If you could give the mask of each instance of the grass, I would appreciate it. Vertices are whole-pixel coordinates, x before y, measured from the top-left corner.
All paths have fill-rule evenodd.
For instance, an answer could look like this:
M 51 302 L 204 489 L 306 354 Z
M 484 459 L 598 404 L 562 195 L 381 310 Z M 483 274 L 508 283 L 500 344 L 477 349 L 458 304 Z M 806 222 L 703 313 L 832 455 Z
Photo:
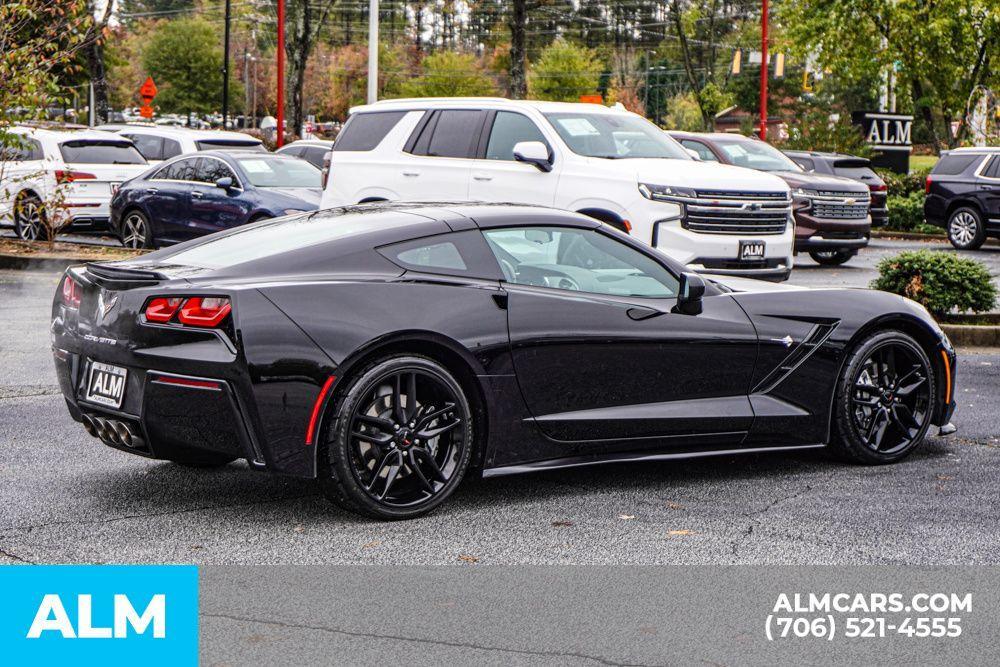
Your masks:
M 120 247 L 114 247 L 76 244 L 61 242 L 57 242 L 51 245 L 47 242 L 43 241 L 30 242 L 12 239 L 0 239 L 0 254 L 10 255 L 31 256 L 42 258 L 52 258 L 71 257 L 78 258 L 82 261 L 97 260 L 114 260 L 134 257 L 147 251 L 138 251 Z
M 909 166 L 910 170 L 921 169 L 931 169 L 938 160 L 938 156 L 932 155 L 911 155 L 909 159 Z

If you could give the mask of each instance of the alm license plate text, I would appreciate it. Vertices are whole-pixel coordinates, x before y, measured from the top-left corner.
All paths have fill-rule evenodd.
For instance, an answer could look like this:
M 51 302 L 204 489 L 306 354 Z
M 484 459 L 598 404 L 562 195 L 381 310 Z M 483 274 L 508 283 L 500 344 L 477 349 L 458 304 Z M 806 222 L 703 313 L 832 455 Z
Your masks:
M 114 408 L 120 408 L 123 400 L 127 374 L 127 369 L 98 362 L 92 362 L 86 394 L 86 401 Z
M 765 241 L 750 240 L 752 241 L 739 241 L 739 254 L 738 256 L 740 261 L 759 260 L 764 259 L 765 255 Z

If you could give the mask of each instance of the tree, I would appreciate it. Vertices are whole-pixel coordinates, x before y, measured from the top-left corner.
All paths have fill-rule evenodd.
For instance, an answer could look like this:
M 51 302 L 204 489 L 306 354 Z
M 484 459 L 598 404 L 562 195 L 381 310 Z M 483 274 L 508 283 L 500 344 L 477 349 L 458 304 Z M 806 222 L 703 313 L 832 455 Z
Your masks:
M 291 0 L 287 5 L 286 20 L 292 22 L 291 30 L 287 32 L 285 50 L 288 58 L 287 65 L 287 84 L 291 89 L 289 104 L 289 122 L 292 134 L 297 136 L 301 130 L 304 120 L 303 94 L 305 83 L 305 74 L 309 59 L 319 35 L 334 4 L 333 0 L 326 0 L 321 4 L 317 5 L 315 0 Z
M 93 91 L 94 117 L 97 124 L 106 123 L 109 119 L 109 86 L 106 74 L 104 52 L 105 34 L 114 9 L 114 0 L 106 0 L 103 12 L 99 14 L 95 0 L 86 0 L 86 10 L 92 19 L 89 24 L 86 39 L 88 44 L 86 50 L 86 59 Z
M 148 74 L 153 77 L 159 90 L 156 100 L 158 107 L 165 112 L 200 113 L 215 111 L 221 103 L 222 88 L 221 71 L 223 56 L 220 41 L 211 23 L 199 18 L 187 18 L 168 21 L 152 34 L 150 41 L 143 53 L 143 63 Z M 239 100 L 243 91 L 238 83 L 231 81 L 230 88 L 234 99 Z
M 545 49 L 532 69 L 530 76 L 530 90 L 532 97 L 543 100 L 566 101 L 578 101 L 580 96 L 597 92 L 603 66 L 593 50 L 575 45 L 563 40 L 557 40 Z
M 402 87 L 401 95 L 413 97 L 452 97 L 485 96 L 496 94 L 496 86 L 481 69 L 474 56 L 447 51 L 443 51 L 426 57 L 422 64 L 423 74 L 415 79 L 405 82 Z

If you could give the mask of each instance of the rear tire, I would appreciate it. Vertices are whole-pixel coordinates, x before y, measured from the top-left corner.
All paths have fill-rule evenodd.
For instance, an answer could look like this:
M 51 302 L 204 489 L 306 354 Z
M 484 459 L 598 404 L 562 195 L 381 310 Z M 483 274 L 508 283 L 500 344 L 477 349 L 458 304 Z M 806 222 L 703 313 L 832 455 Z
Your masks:
M 810 251 L 809 256 L 818 264 L 830 266 L 835 266 L 844 264 L 856 255 L 856 251 L 850 250 L 833 250 L 829 251 Z
M 15 203 L 14 220 L 15 233 L 19 239 L 30 241 L 46 241 L 49 237 L 49 232 L 46 222 L 46 217 L 41 200 L 37 196 L 29 194 L 22 197 Z
M 841 457 L 852 462 L 871 465 L 891 463 L 901 460 L 921 444 L 931 424 L 936 394 L 936 379 L 933 367 L 925 352 L 913 338 L 899 331 L 890 330 L 875 333 L 862 340 L 849 353 L 838 380 L 833 409 L 830 448 Z
M 947 225 L 947 235 L 950 242 L 956 249 L 965 250 L 977 250 L 983 245 L 987 237 L 986 229 L 979 211 L 971 207 L 960 207 L 950 214 Z
M 149 220 L 145 214 L 138 210 L 130 210 L 123 216 L 119 235 L 119 239 L 124 247 L 135 249 L 145 249 L 155 247 L 155 241 Z
M 328 499 L 347 510 L 377 519 L 394 520 L 414 518 L 432 511 L 448 498 L 460 484 L 470 464 L 473 441 L 473 420 L 469 402 L 460 384 L 447 369 L 429 358 L 413 355 L 392 355 L 373 362 L 348 381 L 328 410 L 321 439 L 318 476 L 321 489 Z

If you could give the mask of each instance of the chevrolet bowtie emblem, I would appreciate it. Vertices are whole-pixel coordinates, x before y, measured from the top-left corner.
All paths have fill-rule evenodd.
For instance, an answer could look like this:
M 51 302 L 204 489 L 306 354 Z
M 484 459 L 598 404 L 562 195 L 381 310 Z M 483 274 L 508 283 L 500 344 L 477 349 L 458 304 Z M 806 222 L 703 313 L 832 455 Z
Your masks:
M 794 341 L 790 335 L 786 335 L 785 337 L 781 338 L 771 338 L 772 342 L 781 343 L 787 348 L 791 346 Z

